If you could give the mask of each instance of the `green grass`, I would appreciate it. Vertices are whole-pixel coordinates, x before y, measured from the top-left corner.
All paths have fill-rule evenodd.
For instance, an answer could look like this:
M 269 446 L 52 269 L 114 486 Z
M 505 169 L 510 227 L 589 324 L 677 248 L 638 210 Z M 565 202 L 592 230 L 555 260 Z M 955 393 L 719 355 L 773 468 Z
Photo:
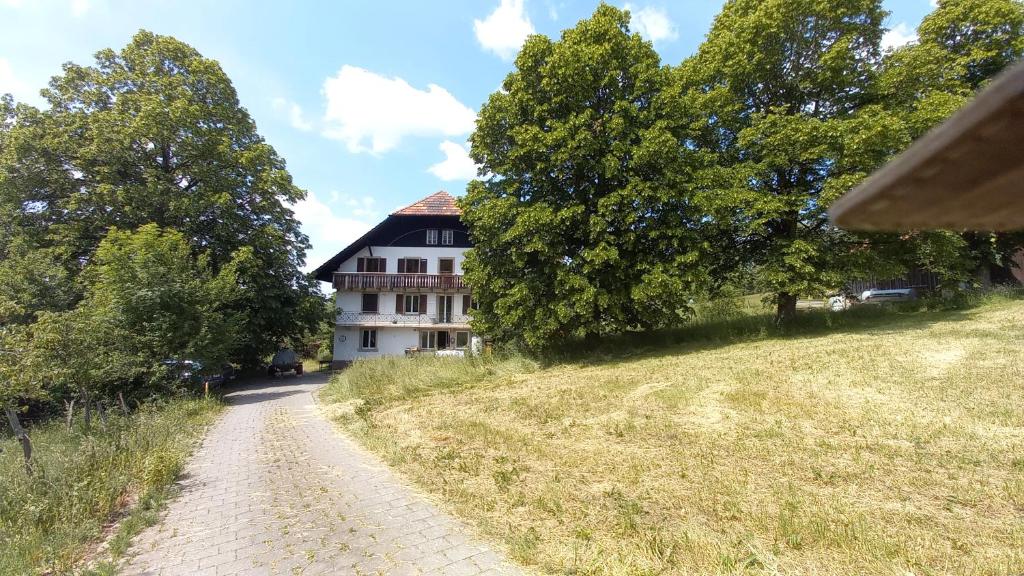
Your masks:
M 111 414 L 105 426 L 94 416 L 92 430 L 86 431 L 79 421 L 70 433 L 61 421 L 56 421 L 33 428 L 30 432 L 34 448 L 35 475 L 30 478 L 26 475 L 17 442 L 6 437 L 0 441 L 0 544 L 0 574 L 74 573 L 80 569 L 113 517 L 127 511 L 110 540 L 106 558 L 93 558 L 109 562 L 99 567 L 101 572 L 111 572 L 111 561 L 124 553 L 132 536 L 156 520 L 161 505 L 196 441 L 221 408 L 215 399 L 175 399 L 163 403 L 147 405 L 130 417 Z
M 569 353 L 543 367 L 523 359 L 396 359 L 362 362 L 333 381 L 322 397 L 335 404 L 337 421 L 370 448 L 528 566 L 548 574 L 641 575 L 666 574 L 957 574 L 1006 575 L 1024 573 L 1024 356 L 1024 302 L 1012 294 L 963 303 L 970 309 L 936 311 L 869 308 L 839 314 L 803 313 L 794 329 L 779 332 L 763 315 L 710 320 L 684 330 L 611 339 L 586 354 Z

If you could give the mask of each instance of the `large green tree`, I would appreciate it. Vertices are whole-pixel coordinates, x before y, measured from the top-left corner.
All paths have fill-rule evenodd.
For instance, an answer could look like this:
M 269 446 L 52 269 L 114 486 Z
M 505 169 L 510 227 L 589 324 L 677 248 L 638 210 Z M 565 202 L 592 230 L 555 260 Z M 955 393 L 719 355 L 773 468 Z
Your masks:
M 243 319 L 242 337 L 232 355 L 252 363 L 285 337 L 303 332 L 312 321 L 314 283 L 299 272 L 308 244 L 288 205 L 303 198 L 274 149 L 264 141 L 221 67 L 179 40 L 142 31 L 122 51 L 100 50 L 92 67 L 68 63 L 43 92 L 50 108 L 42 111 L 23 105 L 4 107 L 5 127 L 0 138 L 0 216 L 4 221 L 3 235 L 18 234 L 31 248 L 46 249 L 74 276 L 92 257 L 98 244 L 110 228 L 131 229 L 150 223 L 180 231 L 195 254 L 203 254 L 215 272 L 231 264 L 237 272 L 239 297 L 234 303 Z
M 475 244 L 464 266 L 479 306 L 474 318 L 476 329 L 500 338 L 519 340 L 539 349 L 565 337 L 584 337 L 636 327 L 648 328 L 671 324 L 686 316 L 691 287 L 699 273 L 695 218 L 686 194 L 688 153 L 678 145 L 683 138 L 679 93 L 650 43 L 629 32 L 629 13 L 602 4 L 591 17 L 564 31 L 557 42 L 539 34 L 527 39 L 501 89 L 481 108 L 470 155 L 480 165 L 484 180 L 472 182 L 461 206 Z
M 880 91 L 885 105 L 902 119 L 910 136 L 916 139 L 947 118 L 968 102 L 973 95 L 1006 68 L 1024 58 L 1024 3 L 1019 0 L 940 0 L 935 10 L 924 18 L 918 29 L 918 40 L 895 50 L 886 56 L 880 76 Z M 913 234 L 912 246 L 918 246 L 924 264 L 935 266 L 928 261 L 937 246 L 941 246 L 947 275 L 964 279 L 973 274 L 985 280 L 1008 280 L 1013 256 L 1024 244 L 1024 233 L 948 232 L 929 232 Z
M 691 145 L 700 151 L 703 164 L 696 179 L 700 189 L 695 198 L 713 221 L 732 228 L 733 244 L 722 246 L 756 269 L 762 287 L 775 295 L 777 320 L 784 322 L 793 316 L 798 295 L 817 294 L 869 269 L 892 270 L 892 264 L 857 238 L 830 225 L 826 211 L 831 202 L 910 141 L 901 119 L 879 103 L 876 85 L 882 54 L 879 47 L 886 13 L 878 0 L 730 0 L 716 19 L 703 45 L 679 68 L 679 82 L 685 87 L 696 137 Z

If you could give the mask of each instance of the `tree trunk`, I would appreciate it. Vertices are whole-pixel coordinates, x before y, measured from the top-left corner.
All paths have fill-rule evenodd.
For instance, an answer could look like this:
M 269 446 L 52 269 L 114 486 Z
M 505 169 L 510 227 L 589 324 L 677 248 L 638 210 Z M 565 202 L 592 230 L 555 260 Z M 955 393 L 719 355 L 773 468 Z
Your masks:
M 129 410 L 123 396 L 123 393 L 119 392 L 118 395 L 119 403 L 124 415 L 127 416 L 129 415 Z
M 789 325 L 796 316 L 796 311 L 797 295 L 784 292 L 780 292 L 777 296 L 777 307 L 775 317 L 775 322 L 777 326 L 784 327 Z
M 6 416 L 15 436 L 21 444 L 24 456 L 26 472 L 30 477 L 33 474 L 32 461 L 32 446 L 30 438 L 21 425 L 16 412 L 13 408 L 7 406 L 5 409 Z
M 107 430 L 107 419 L 105 410 L 102 402 L 97 402 L 96 404 L 97 412 L 100 418 L 103 430 Z
M 66 422 L 68 432 L 72 431 L 75 400 L 74 398 L 69 402 L 65 399 L 66 413 Z
M 90 399 L 88 394 L 83 394 L 84 402 L 84 411 L 83 413 L 84 423 L 87 430 L 91 428 L 91 406 Z

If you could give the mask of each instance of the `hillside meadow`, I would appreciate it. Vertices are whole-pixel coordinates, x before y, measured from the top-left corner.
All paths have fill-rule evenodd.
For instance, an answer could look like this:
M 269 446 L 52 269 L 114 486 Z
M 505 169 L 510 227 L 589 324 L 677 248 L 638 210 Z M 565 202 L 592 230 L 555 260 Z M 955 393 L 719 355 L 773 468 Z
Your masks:
M 871 574 L 875 575 L 942 574 L 1010 575 L 1024 571 L 1024 300 L 999 296 L 966 311 L 867 310 L 841 314 L 805 313 L 796 334 L 778 335 L 764 319 L 746 317 L 658 336 L 611 342 L 581 361 L 564 360 L 543 365 L 521 357 L 386 359 L 362 362 L 336 377 L 320 398 L 340 425 L 482 534 L 503 545 L 523 565 L 548 574 Z

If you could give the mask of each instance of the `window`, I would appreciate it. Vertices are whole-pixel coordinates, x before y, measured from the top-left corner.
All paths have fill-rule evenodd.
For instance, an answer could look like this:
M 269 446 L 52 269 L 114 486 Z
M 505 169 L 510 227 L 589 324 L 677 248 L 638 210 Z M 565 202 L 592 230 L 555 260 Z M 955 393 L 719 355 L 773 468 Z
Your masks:
M 420 313 L 419 304 L 419 297 L 416 295 L 405 295 L 404 309 L 405 313 L 410 314 L 416 314 Z
M 439 261 L 439 274 L 446 275 L 450 275 L 454 273 L 454 259 L 450 258 L 440 258 Z
M 447 230 L 442 230 L 441 241 L 441 245 L 453 245 L 454 237 L 454 231 L 449 229 L 445 229 Z
M 396 297 L 396 313 L 401 314 L 425 314 L 427 306 L 427 295 L 408 295 L 398 294 Z
M 364 293 L 362 296 L 362 300 L 361 311 L 364 313 L 377 313 L 379 310 L 379 295 L 375 293 Z
M 428 229 L 426 232 L 426 244 L 431 245 L 436 245 L 438 242 L 438 230 L 434 229 Z
M 377 332 L 374 328 L 369 330 L 362 330 L 361 332 L 360 349 L 365 350 L 377 350 L 377 345 L 376 339 L 377 337 Z
M 398 261 L 398 273 L 419 274 L 427 274 L 427 260 L 418 258 L 400 258 Z
M 434 349 L 436 346 L 436 332 L 432 331 L 421 331 L 420 334 L 420 349 Z
M 455 348 L 459 349 L 463 349 L 467 347 L 469 342 L 469 332 L 463 331 L 457 331 L 455 334 Z
M 381 257 L 361 257 L 357 259 L 357 272 L 378 273 L 386 273 L 386 259 Z

